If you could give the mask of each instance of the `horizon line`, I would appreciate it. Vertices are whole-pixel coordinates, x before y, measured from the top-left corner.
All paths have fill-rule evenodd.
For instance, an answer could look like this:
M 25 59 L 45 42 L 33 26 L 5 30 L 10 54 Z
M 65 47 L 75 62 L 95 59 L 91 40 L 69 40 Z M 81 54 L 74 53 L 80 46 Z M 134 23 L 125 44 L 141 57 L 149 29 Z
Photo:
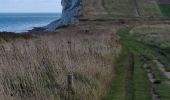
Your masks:
M 0 12 L 1 13 L 63 13 L 61 12 Z

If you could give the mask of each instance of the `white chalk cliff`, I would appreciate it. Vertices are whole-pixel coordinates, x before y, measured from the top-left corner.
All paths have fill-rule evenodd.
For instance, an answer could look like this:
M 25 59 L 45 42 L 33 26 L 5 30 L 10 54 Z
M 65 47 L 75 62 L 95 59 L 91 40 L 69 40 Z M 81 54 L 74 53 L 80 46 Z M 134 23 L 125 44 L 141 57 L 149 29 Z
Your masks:
M 81 0 L 62 0 L 61 3 L 63 8 L 62 13 L 62 15 L 60 19 L 55 21 L 44 27 L 46 30 L 47 31 L 54 31 L 58 28 L 70 25 L 71 24 L 76 24 L 74 23 L 78 22 L 79 18 L 79 12 L 81 8 Z

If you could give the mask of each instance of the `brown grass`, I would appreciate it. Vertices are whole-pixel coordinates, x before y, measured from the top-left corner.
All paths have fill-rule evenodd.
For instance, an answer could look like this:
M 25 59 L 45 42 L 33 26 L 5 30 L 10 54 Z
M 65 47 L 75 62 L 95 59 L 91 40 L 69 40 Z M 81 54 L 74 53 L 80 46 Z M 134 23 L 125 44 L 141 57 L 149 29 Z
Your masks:
M 38 36 L 38 38 L 30 39 L 29 40 L 23 39 L 17 39 L 17 40 L 0 44 L 0 100 L 64 100 L 68 93 L 66 89 L 66 76 L 71 73 L 74 75 L 74 90 L 72 93 L 71 100 L 100 100 L 100 97 L 104 95 L 107 91 L 112 80 L 114 75 L 113 67 L 113 63 L 114 59 L 119 53 L 121 48 L 119 44 L 116 36 L 114 30 L 102 29 L 102 28 L 97 31 L 94 29 L 87 32 L 80 30 L 72 28 L 70 29 L 68 28 L 52 34 Z

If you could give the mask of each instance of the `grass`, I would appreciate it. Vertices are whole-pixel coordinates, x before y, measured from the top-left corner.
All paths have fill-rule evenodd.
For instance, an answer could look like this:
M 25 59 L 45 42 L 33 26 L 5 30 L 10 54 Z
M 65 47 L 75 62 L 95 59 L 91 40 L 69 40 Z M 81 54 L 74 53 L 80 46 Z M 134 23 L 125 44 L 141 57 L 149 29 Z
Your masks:
M 143 41 L 150 44 L 158 46 L 163 49 L 169 48 L 170 46 L 170 33 L 169 35 L 170 29 L 170 25 L 166 24 L 162 24 L 158 25 L 144 25 L 138 26 L 132 29 L 130 33 L 132 34 L 130 35 L 132 35 L 141 41 Z
M 133 5 L 132 7 L 133 3 L 132 0 L 104 0 L 105 6 L 105 7 L 109 13 L 110 15 L 115 16 L 133 16 Z
M 170 10 L 170 4 L 160 4 L 159 6 L 161 11 L 163 15 L 163 16 L 170 17 L 170 13 L 169 8 Z
M 157 85 L 157 89 L 156 89 L 158 93 L 159 93 L 161 98 L 163 99 L 161 100 L 169 100 L 170 98 L 170 94 L 169 96 L 170 90 L 170 85 L 167 83 L 162 83 Z
M 150 84 L 148 79 L 146 75 L 146 73 L 143 67 L 144 63 L 140 57 L 137 57 L 136 59 L 136 63 L 135 67 L 136 65 L 136 70 L 133 72 L 135 72 L 134 77 L 134 81 L 135 95 L 135 100 L 151 100 L 150 88 Z
M 89 1 L 86 0 L 82 1 L 84 6 L 83 5 L 82 9 L 83 16 L 80 17 L 82 18 L 93 20 L 98 19 L 103 19 L 108 18 L 108 14 L 104 8 L 103 4 L 103 0 L 93 0 Z
M 129 35 L 129 28 L 128 28 L 121 30 L 120 34 L 123 45 L 135 54 L 135 61 L 134 86 L 134 90 L 135 100 L 151 100 L 150 88 L 150 84 L 148 79 L 147 78 L 146 73 L 143 67 L 143 66 L 146 61 L 149 62 L 155 76 L 158 81 L 160 81 L 160 84 L 156 84 L 156 90 L 160 96 L 161 98 L 161 100 L 168 100 L 170 99 L 169 95 L 170 89 L 170 85 L 166 82 L 168 81 L 164 75 L 158 70 L 158 68 L 152 60 L 156 58 L 159 59 L 163 60 L 164 62 L 169 63 L 168 60 L 168 58 L 165 58 L 161 53 L 160 55 L 160 51 L 165 52 L 165 55 L 166 53 L 168 57 L 169 56 L 167 52 L 158 47 L 153 45 L 147 44 L 147 42 L 140 41 L 131 35 Z
M 135 64 L 134 71 L 133 82 L 134 80 L 133 84 L 134 92 L 133 90 L 134 94 L 134 100 L 151 100 L 150 87 L 149 80 L 147 78 L 146 73 L 143 67 L 144 63 L 143 57 L 140 55 L 139 51 L 141 50 L 142 46 L 138 43 L 136 43 L 133 39 L 128 36 L 129 29 L 127 28 L 125 29 L 120 30 L 119 34 L 121 37 L 122 45 L 125 47 L 135 55 Z M 127 99 L 130 100 L 132 99 Z
M 162 82 L 167 80 L 167 78 L 162 74 L 164 73 L 161 73 L 157 66 L 155 62 L 151 61 L 150 60 L 149 65 L 151 68 L 156 78 L 157 82 Z
M 170 25 L 164 24 L 160 24 L 156 25 L 144 25 L 135 27 L 130 31 L 130 35 L 134 38 L 135 38 L 139 41 L 141 41 L 151 47 L 153 48 L 156 53 L 154 53 L 155 57 L 160 60 L 160 62 L 164 64 L 166 68 L 167 71 L 170 71 L 169 63 L 170 57 L 170 40 L 169 42 L 170 38 L 170 33 L 169 35 L 170 29 L 169 30 L 170 26 Z
M 116 16 L 114 17 L 119 16 L 119 17 L 121 16 L 125 17 L 132 16 L 130 17 L 134 16 L 134 1 L 132 0 L 106 0 L 104 1 L 106 10 L 111 14 L 109 15 Z M 138 4 L 138 5 L 140 16 L 161 16 L 161 12 L 158 5 L 156 0 L 137 0 Z
M 0 93 L 2 93 L 0 96 L 1 99 L 11 100 L 12 97 L 14 100 L 33 99 L 40 100 L 38 99 L 49 100 L 54 100 L 52 99 L 60 100 L 64 100 L 70 93 L 67 89 L 67 75 L 71 73 L 74 75 L 74 92 L 71 94 L 70 99 L 77 100 L 100 100 L 102 96 L 106 94 L 114 77 L 113 63 L 114 59 L 119 53 L 121 48 L 116 37 L 115 33 L 112 31 L 107 31 L 110 29 L 101 29 L 97 32 L 95 29 L 91 30 L 94 33 L 88 34 L 77 31 L 77 29 L 71 28 L 71 31 L 67 28 L 50 35 L 51 34 L 40 35 L 35 38 L 25 39 L 22 38 L 14 40 L 6 41 L 0 44 L 0 69 L 1 73 L 0 80 Z
M 115 68 L 115 80 L 112 87 L 110 92 L 106 99 L 103 100 L 151 100 L 150 87 L 150 83 L 148 79 L 147 78 L 145 70 L 143 67 L 144 63 L 144 60 L 142 55 L 138 52 L 142 49 L 141 48 L 143 49 L 143 45 L 135 41 L 134 39 L 130 38 L 128 34 L 130 30 L 129 28 L 119 29 L 118 33 L 120 37 L 121 43 L 123 48 L 123 52 L 115 62 L 116 67 Z M 128 56 L 129 52 L 131 52 L 134 54 L 135 58 L 134 72 L 133 76 L 129 76 L 128 69 Z
M 114 70 L 115 72 L 114 81 L 112 85 L 109 93 L 108 94 L 103 100 L 125 100 L 125 94 L 126 80 L 126 76 L 127 74 L 126 69 L 126 65 L 128 64 L 127 60 L 128 56 L 128 54 L 126 50 L 123 50 L 121 54 L 115 61 L 115 66 Z
M 141 16 L 161 16 L 161 12 L 158 5 L 156 0 L 138 0 L 139 10 Z
M 0 42 L 3 41 L 8 41 L 18 39 L 18 38 L 23 39 L 29 39 L 33 37 L 31 34 L 18 34 L 10 32 L 0 32 Z
M 156 63 L 151 62 L 151 67 L 156 78 L 157 82 L 161 82 L 158 84 L 156 84 L 156 90 L 160 96 L 161 98 L 161 100 L 169 100 L 170 98 L 169 94 L 170 92 L 170 86 L 167 81 L 167 78 L 163 75 L 155 64 Z

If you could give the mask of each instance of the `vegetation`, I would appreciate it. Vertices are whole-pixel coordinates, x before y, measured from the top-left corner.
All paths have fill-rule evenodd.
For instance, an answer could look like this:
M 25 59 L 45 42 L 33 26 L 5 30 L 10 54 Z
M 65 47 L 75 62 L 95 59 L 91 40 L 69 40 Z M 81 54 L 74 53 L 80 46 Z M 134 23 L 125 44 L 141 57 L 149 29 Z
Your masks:
M 170 25 L 166 24 L 162 24 L 158 25 L 146 25 L 138 26 L 132 29 L 130 33 L 136 38 L 141 41 L 145 41 L 143 42 L 147 43 L 158 46 L 163 49 L 168 48 L 170 47 Z
M 133 1 L 131 0 L 104 0 L 105 6 L 105 7 L 110 14 L 110 15 L 115 16 L 133 16 L 133 8 L 132 4 L 133 6 Z
M 127 50 L 132 52 L 134 54 L 135 58 L 134 72 L 133 81 L 133 87 L 129 87 L 132 88 L 134 88 L 133 91 L 134 100 L 151 100 L 150 87 L 149 82 L 147 78 L 146 73 L 143 67 L 144 63 L 144 62 L 143 58 L 139 52 L 140 51 L 141 51 L 142 46 L 134 40 L 128 36 L 129 28 L 125 28 L 125 29 L 119 31 L 119 35 L 121 36 L 122 45 L 126 48 L 127 48 Z M 129 94 L 129 92 L 126 93 Z M 127 99 L 130 100 L 132 99 Z
M 164 16 L 169 17 L 170 17 L 170 9 L 169 11 L 170 7 L 170 4 L 160 4 L 160 6 L 159 4 L 161 11 Z
M 115 61 L 115 65 L 114 70 L 115 74 L 113 83 L 108 94 L 103 100 L 125 100 L 126 96 L 125 98 L 125 94 L 126 88 L 125 90 L 126 84 L 126 74 L 127 76 L 126 66 L 128 63 L 127 59 L 128 57 L 128 53 L 127 51 L 123 49 L 122 53 L 121 54 Z
M 93 34 L 89 34 L 85 32 L 81 31 L 80 33 L 75 30 L 71 29 L 71 31 L 67 28 L 55 33 L 56 34 L 50 35 L 51 34 L 38 36 L 37 38 L 25 39 L 20 39 L 16 41 L 10 41 L 1 43 L 0 48 L 0 69 L 1 73 L 0 82 L 0 98 L 3 100 L 11 100 L 12 97 L 15 100 L 31 99 L 40 100 L 54 100 L 52 99 L 61 100 L 65 100 L 70 94 L 69 99 L 72 100 L 100 100 L 101 97 L 106 94 L 110 86 L 110 84 L 113 80 L 114 73 L 113 68 L 113 64 L 114 58 L 118 55 L 121 48 L 116 37 L 115 33 L 112 31 L 107 31 L 110 29 L 102 29 L 97 33 L 93 30 Z M 71 73 L 74 77 L 74 82 L 73 91 L 68 91 L 67 86 L 67 75 Z
M 23 34 L 25 33 L 21 34 L 18 34 L 10 32 L 1 32 L 0 35 L 0 42 L 3 41 L 7 41 L 14 40 L 18 38 L 27 39 L 29 39 L 33 36 L 30 34 Z
M 160 81 L 160 83 L 156 84 L 156 90 L 160 96 L 161 100 L 168 100 L 170 99 L 169 94 L 170 90 L 170 86 L 167 79 L 160 71 L 153 61 L 153 59 L 160 59 L 164 58 L 160 52 L 161 51 L 166 53 L 164 54 L 168 54 L 167 52 L 158 47 L 152 45 L 146 42 L 141 41 L 136 38 L 136 37 L 137 36 L 133 37 L 132 33 L 135 33 L 141 31 L 141 29 L 137 30 L 137 28 L 131 30 L 130 28 L 124 28 L 126 29 L 122 29 L 119 31 L 119 35 L 120 35 L 123 47 L 134 53 L 135 57 L 135 65 L 133 81 L 134 95 L 134 100 L 151 100 L 151 94 L 150 90 L 151 88 L 150 83 L 147 76 L 143 66 L 144 66 L 145 63 L 149 63 L 151 67 L 156 78 L 157 82 Z M 164 62 L 169 63 L 168 60 L 164 60 Z M 145 38 L 138 36 L 140 38 L 146 39 Z M 149 31 L 153 31 L 154 30 L 149 30 Z M 127 100 L 131 100 L 133 99 L 129 99 Z M 136 30 L 135 32 L 133 31 Z M 146 31 L 148 32 L 148 30 Z M 130 30 L 130 34 L 129 32 Z M 166 59 L 168 59 L 167 57 Z M 123 61 L 122 62 L 123 64 Z
M 168 83 L 164 82 L 162 82 L 162 83 L 157 85 L 157 90 L 160 95 L 160 96 L 162 99 L 163 100 L 169 100 L 170 98 L 169 91 L 170 93 L 170 85 Z
M 126 19 L 112 20 L 102 20 L 107 12 L 112 16 L 118 17 L 116 16 L 130 17 L 134 16 L 134 0 L 95 0 L 87 1 L 84 0 L 84 4 L 89 6 L 83 8 L 85 15 L 82 17 L 85 17 L 84 21 L 75 27 L 68 27 L 64 29 L 60 29 L 55 32 L 46 34 L 17 34 L 6 32 L 0 33 L 0 99 L 5 100 L 23 100 L 27 99 L 34 100 L 99 100 L 152 100 L 152 84 L 148 78 L 146 69 L 144 67 L 145 63 L 149 65 L 156 80 L 154 84 L 156 93 L 160 96 L 161 100 L 170 100 L 170 83 L 169 81 L 160 70 L 157 65 L 153 60 L 157 60 L 164 65 L 167 72 L 170 72 L 170 25 L 166 24 L 148 25 L 139 25 L 138 21 L 141 22 L 140 19 L 130 20 Z M 160 5 L 160 10 L 155 0 L 138 0 L 138 9 L 141 17 L 146 16 L 161 16 L 161 10 L 164 16 L 169 16 L 169 5 Z M 134 69 L 129 72 L 129 55 L 133 53 L 134 59 Z M 72 89 L 69 88 L 68 75 L 73 75 L 73 80 Z M 97 19 L 92 21 L 94 22 L 86 21 L 89 18 L 93 19 L 92 15 Z M 121 28 L 116 32 L 115 28 Z M 138 25 L 139 26 L 133 26 L 128 24 Z M 103 21 L 99 23 L 99 25 L 97 21 Z M 86 26 L 87 23 L 90 26 Z M 118 34 L 120 38 L 117 37 Z
M 157 55 L 156 59 L 157 57 L 160 61 L 161 62 L 165 65 L 166 65 L 166 70 L 169 71 L 170 71 L 170 69 L 169 65 L 168 60 L 170 60 L 170 33 L 169 35 L 170 31 L 170 25 L 164 24 L 159 24 L 157 25 L 146 25 L 138 26 L 134 28 L 130 31 L 131 36 L 138 40 L 139 41 L 141 41 L 145 43 L 146 44 L 151 45 L 149 46 L 153 48 L 161 55 L 155 54 Z
M 161 12 L 157 3 L 157 0 L 136 0 L 138 1 L 139 11 L 141 16 L 161 16 Z
M 104 1 L 106 10 L 108 11 L 110 15 L 115 16 L 120 16 L 118 17 L 123 16 L 125 17 L 132 16 L 130 17 L 134 16 L 134 9 L 137 9 L 141 17 L 142 16 L 161 16 L 161 12 L 158 5 L 156 0 L 137 0 L 137 5 L 135 4 L 135 0 L 106 0 Z M 137 6 L 137 8 L 134 7 Z

